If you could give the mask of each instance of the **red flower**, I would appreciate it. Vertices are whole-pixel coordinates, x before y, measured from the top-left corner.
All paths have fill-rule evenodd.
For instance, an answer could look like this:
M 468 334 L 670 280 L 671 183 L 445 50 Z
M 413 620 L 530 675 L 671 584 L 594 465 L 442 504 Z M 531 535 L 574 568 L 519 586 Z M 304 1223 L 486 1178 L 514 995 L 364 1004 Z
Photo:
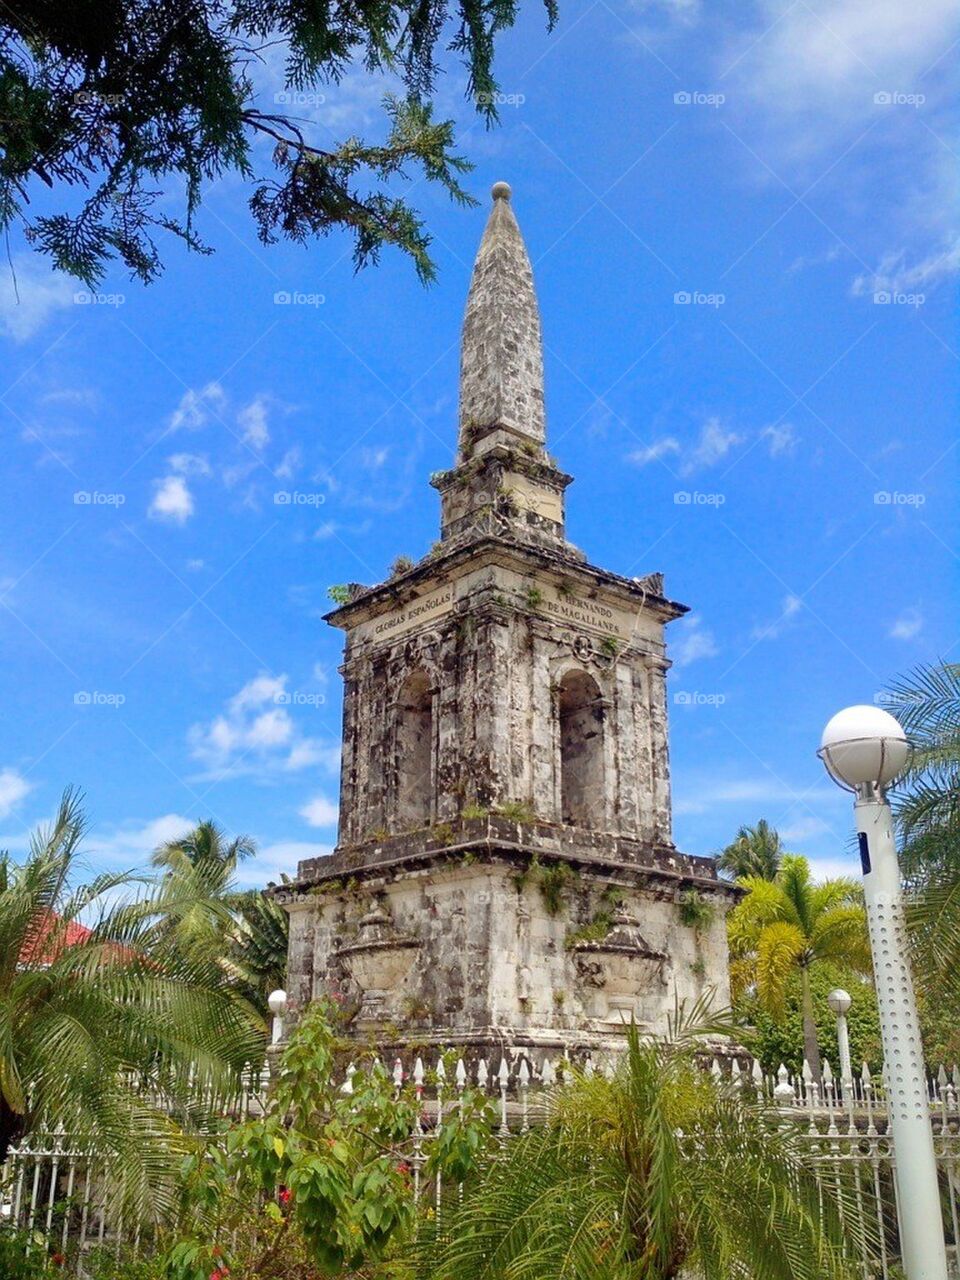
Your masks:
M 51 1261 L 54 1265 L 59 1267 L 64 1265 L 66 1261 L 65 1256 L 59 1252 L 54 1252 L 51 1257 Z
M 278 1198 L 281 1205 L 287 1205 L 291 1199 L 292 1195 L 291 1191 L 286 1186 L 280 1186 L 278 1193 Z

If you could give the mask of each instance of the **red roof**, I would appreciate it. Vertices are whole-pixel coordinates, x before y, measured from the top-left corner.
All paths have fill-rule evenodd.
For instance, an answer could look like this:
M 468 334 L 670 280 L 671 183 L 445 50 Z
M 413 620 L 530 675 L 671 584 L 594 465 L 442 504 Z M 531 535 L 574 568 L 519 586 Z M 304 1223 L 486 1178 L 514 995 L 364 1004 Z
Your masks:
M 86 941 L 92 934 L 92 930 L 75 921 L 68 921 L 64 928 L 59 928 L 57 937 L 51 940 L 51 934 L 62 924 L 61 917 L 52 912 L 44 912 L 31 927 L 21 948 L 19 959 L 21 965 L 38 965 L 49 964 L 59 956 L 64 949 L 75 946 Z

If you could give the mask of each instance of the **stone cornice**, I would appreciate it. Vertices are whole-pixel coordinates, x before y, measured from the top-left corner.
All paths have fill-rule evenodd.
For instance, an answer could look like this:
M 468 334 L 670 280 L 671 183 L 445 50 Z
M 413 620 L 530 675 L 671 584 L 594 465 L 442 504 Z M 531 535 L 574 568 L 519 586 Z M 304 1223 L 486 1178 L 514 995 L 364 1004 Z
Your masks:
M 616 599 L 647 607 L 663 622 L 668 622 L 688 612 L 690 608 L 652 589 L 660 575 L 648 575 L 646 579 L 634 580 L 577 560 L 551 549 L 531 547 L 500 538 L 485 537 L 445 554 L 441 551 L 431 556 L 400 577 L 372 587 L 354 600 L 324 615 L 324 621 L 347 632 L 358 624 L 378 615 L 386 608 L 402 605 L 414 595 L 459 576 L 465 568 L 497 564 L 507 568 L 519 566 L 524 572 L 534 571 L 587 584 L 593 589 L 608 593 Z

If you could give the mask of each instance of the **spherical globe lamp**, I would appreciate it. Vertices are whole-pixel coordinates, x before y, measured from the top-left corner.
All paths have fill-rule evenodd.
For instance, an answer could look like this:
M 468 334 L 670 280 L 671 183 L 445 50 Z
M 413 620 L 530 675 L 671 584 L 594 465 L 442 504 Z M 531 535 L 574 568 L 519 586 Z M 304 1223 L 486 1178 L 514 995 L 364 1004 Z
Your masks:
M 287 994 L 284 990 L 278 989 L 269 994 L 267 1001 L 269 1010 L 276 1017 L 281 1017 L 286 1010 L 287 1002 Z
M 850 1009 L 852 1002 L 851 996 L 844 989 L 832 989 L 827 996 L 827 1002 L 831 1010 L 838 1016 L 846 1014 Z
M 896 719 L 882 708 L 869 705 L 858 705 L 844 709 L 832 717 L 823 731 L 819 755 L 831 776 L 841 787 L 856 792 L 869 784 L 881 791 L 902 772 L 908 762 L 910 750 L 904 731 Z

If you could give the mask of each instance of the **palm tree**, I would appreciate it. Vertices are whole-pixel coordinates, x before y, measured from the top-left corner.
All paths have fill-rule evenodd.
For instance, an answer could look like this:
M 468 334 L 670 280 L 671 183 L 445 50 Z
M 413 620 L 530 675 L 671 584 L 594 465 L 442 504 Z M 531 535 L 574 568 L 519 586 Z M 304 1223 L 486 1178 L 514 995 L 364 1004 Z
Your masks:
M 837 1199 L 821 1195 L 795 1125 L 779 1126 L 760 1101 L 703 1070 L 696 1062 L 696 1042 L 689 1027 L 666 1042 L 646 1041 L 630 1027 L 626 1054 L 613 1078 L 579 1076 L 554 1094 L 543 1123 L 509 1142 L 443 1222 L 440 1236 L 426 1243 L 419 1273 L 430 1280 L 671 1280 L 682 1275 L 710 1280 L 755 1276 L 770 1280 L 839 1280 L 856 1274 L 844 1257 L 843 1207 L 849 1207 L 848 1192 L 839 1187 Z M 848 1214 L 847 1247 L 853 1250 L 855 1214 Z
M 288 953 L 289 917 L 285 910 L 259 889 L 236 894 L 234 901 L 235 925 L 231 940 L 230 953 L 238 980 L 245 984 L 250 999 L 266 1017 L 267 1010 L 266 999 L 270 992 L 285 985 Z
M 36 1127 L 63 1125 L 72 1142 L 93 1144 L 102 1156 L 123 1155 L 109 1166 L 126 1202 L 159 1215 L 173 1206 L 174 1168 L 184 1145 L 184 1126 L 206 1121 L 210 1099 L 231 1094 L 245 1065 L 263 1060 L 264 1040 L 260 1019 L 218 968 L 169 944 L 170 922 L 191 917 L 203 904 L 180 883 L 136 880 L 127 873 L 100 875 L 83 887 L 73 888 L 84 821 L 80 794 L 67 789 L 52 825 L 35 833 L 22 864 L 0 855 L 0 1165 L 12 1144 Z
M 765 819 L 760 819 L 755 826 L 741 826 L 734 840 L 723 849 L 717 858 L 717 869 L 735 879 L 751 875 L 772 881 L 776 877 L 784 851 L 781 839 L 776 829 L 771 827 Z
M 170 924 L 179 945 L 193 954 L 205 955 L 220 965 L 264 1015 L 267 1011 L 266 998 L 270 991 L 283 984 L 286 968 L 288 928 L 287 913 L 260 890 L 237 890 L 234 874 L 241 863 L 255 855 L 258 847 L 248 835 L 228 840 L 220 826 L 208 819 L 183 835 L 157 848 L 151 860 L 169 882 L 196 894 L 196 909 Z
M 774 1017 L 782 1015 L 788 983 L 793 975 L 800 975 L 805 1057 L 816 1079 L 820 1079 L 821 1065 L 810 983 L 810 969 L 826 960 L 860 974 L 870 973 L 871 961 L 861 889 L 854 879 L 838 878 L 813 883 L 806 858 L 786 853 L 775 880 L 750 875 L 737 881 L 748 893 L 728 917 L 729 946 L 734 960 L 746 963 L 761 1003 Z
M 886 707 L 899 718 L 914 747 L 911 765 L 891 796 L 901 839 L 901 867 L 908 890 L 907 916 L 917 961 L 917 978 L 932 1000 L 960 1005 L 960 784 L 960 663 L 921 667 L 893 685 Z

